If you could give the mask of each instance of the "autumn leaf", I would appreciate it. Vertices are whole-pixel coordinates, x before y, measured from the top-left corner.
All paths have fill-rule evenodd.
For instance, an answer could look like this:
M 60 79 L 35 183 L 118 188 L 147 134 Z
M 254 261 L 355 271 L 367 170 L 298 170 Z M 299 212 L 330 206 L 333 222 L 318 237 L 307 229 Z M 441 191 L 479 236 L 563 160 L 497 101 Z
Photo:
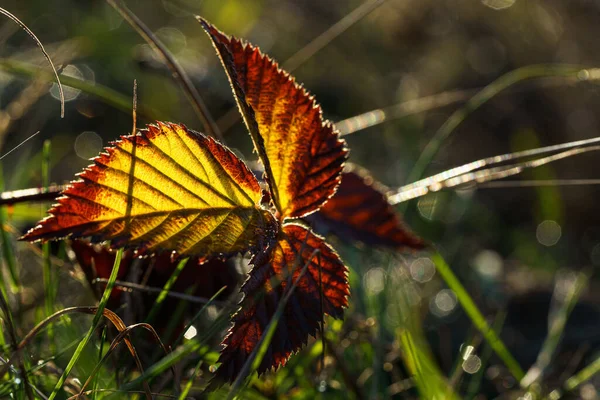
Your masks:
M 371 177 L 366 170 L 355 165 L 347 165 L 346 169 L 342 175 L 341 183 L 336 193 L 319 211 L 308 218 L 316 230 L 324 233 L 331 232 L 346 241 L 360 241 L 369 245 L 390 247 L 395 249 L 404 250 L 410 249 L 417 250 L 424 248 L 426 244 L 423 240 L 411 232 L 387 200 L 386 193 L 387 189 Z
M 286 224 L 280 233 L 276 244 L 268 252 L 260 253 L 252 259 L 253 268 L 248 279 L 241 288 L 245 296 L 240 309 L 233 317 L 233 325 L 223 343 L 225 345 L 220 358 L 221 366 L 217 371 L 217 378 L 227 381 L 233 381 L 260 339 L 290 284 L 296 282 L 296 289 L 286 305 L 267 352 L 258 368 L 259 373 L 285 365 L 290 355 L 306 344 L 309 335 L 315 336 L 324 313 L 340 319 L 343 314 L 343 310 L 348 304 L 349 289 L 346 268 L 334 250 L 320 237 L 312 233 L 303 226 L 295 224 Z M 306 272 L 301 274 L 306 265 Z
M 335 193 L 348 150 L 331 123 L 323 120 L 321 109 L 313 97 L 286 72 L 280 69 L 277 64 L 257 48 L 236 38 L 225 35 L 199 16 L 199 21 L 210 37 L 225 68 L 239 107 L 265 169 L 267 181 L 271 190 L 274 202 L 282 218 L 299 218 L 315 212 Z
M 49 211 L 50 215 L 22 238 L 29 241 L 73 237 L 91 237 L 93 242 L 110 240 L 113 247 L 135 248 L 139 253 L 174 251 L 183 256 L 208 256 L 232 254 L 261 246 L 276 228 L 271 214 L 260 207 L 261 190 L 257 180 L 242 161 L 229 150 L 211 138 L 179 125 L 159 122 L 131 136 L 124 136 L 93 160 L 94 164 L 87 168 L 79 175 L 79 179 L 63 192 L 56 205 Z

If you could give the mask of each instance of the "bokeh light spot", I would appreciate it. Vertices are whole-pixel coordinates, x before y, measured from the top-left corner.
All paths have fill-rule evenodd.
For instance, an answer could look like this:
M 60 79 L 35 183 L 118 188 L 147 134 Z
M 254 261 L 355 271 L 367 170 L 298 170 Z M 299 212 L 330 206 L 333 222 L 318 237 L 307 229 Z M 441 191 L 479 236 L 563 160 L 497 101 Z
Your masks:
M 516 0 L 482 0 L 482 3 L 486 6 L 495 10 L 500 10 L 508 8 L 515 4 Z
M 435 267 L 432 261 L 428 258 L 423 257 L 417 259 L 411 263 L 410 268 L 410 273 L 413 279 L 418 282 L 423 283 L 430 281 L 433 277 L 435 273 Z
M 493 251 L 489 250 L 482 250 L 476 255 L 472 261 L 472 263 L 476 270 L 485 278 L 494 279 L 498 277 L 502 274 L 503 268 L 503 261 L 499 254 Z
M 364 277 L 364 284 L 367 290 L 367 292 L 373 295 L 380 293 L 384 289 L 385 285 L 385 280 L 386 274 L 383 268 L 373 268 L 366 273 Z
M 71 77 L 80 80 L 84 80 L 84 74 L 77 66 L 70 64 L 65 67 L 60 75 Z M 77 98 L 80 94 L 81 90 L 70 87 L 63 85 L 63 89 L 65 102 L 71 101 Z M 57 83 L 53 83 L 50 92 L 51 96 L 56 99 L 60 100 L 60 92 Z
M 435 315 L 439 317 L 443 317 L 449 315 L 455 308 L 457 304 L 457 300 L 456 296 L 452 290 L 448 289 L 443 289 L 437 293 L 430 303 L 430 311 Z
M 545 220 L 538 225 L 536 232 L 536 237 L 539 243 L 545 246 L 549 247 L 555 245 L 559 240 L 561 236 L 562 232 L 561 227 L 556 221 L 550 220 Z
M 481 361 L 480 357 L 474 354 L 471 354 L 465 358 L 462 364 L 462 368 L 466 373 L 470 374 L 474 374 L 478 372 L 482 365 L 482 361 Z
M 89 131 L 85 131 L 80 134 L 77 137 L 74 144 L 74 150 L 78 157 L 88 160 L 98 155 L 102 149 L 103 141 L 101 137 L 95 132 Z

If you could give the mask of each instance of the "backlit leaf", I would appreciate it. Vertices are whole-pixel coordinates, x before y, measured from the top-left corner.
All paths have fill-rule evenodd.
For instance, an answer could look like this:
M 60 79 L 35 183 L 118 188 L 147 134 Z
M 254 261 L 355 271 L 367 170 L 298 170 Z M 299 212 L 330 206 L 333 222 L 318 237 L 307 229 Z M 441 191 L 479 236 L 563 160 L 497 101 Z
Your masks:
M 233 318 L 234 324 L 225 340 L 220 359 L 221 365 L 217 372 L 217 378 L 230 382 L 235 378 L 257 344 L 274 314 L 287 289 L 294 282 L 298 281 L 296 288 L 286 305 L 267 352 L 258 369 L 259 373 L 286 363 L 290 355 L 307 343 L 309 335 L 315 336 L 324 313 L 337 318 L 342 318 L 344 308 L 348 305 L 349 288 L 347 277 L 347 270 L 333 249 L 320 238 L 302 226 L 294 224 L 286 224 L 279 234 L 277 242 L 269 251 L 257 255 L 252 259 L 253 268 L 248 279 L 241 288 L 245 296 L 241 303 L 241 308 Z M 300 275 L 307 264 L 305 273 Z
M 427 244 L 408 229 L 394 209 L 388 202 L 385 194 L 386 190 L 382 185 L 377 182 L 364 170 L 353 165 L 342 174 L 342 180 L 337 192 L 318 212 L 310 216 L 309 220 L 318 232 L 332 232 L 344 240 L 353 241 L 357 240 L 369 245 L 384 246 L 400 249 L 423 249 Z
M 335 191 L 339 183 L 340 174 L 348 152 L 344 141 L 340 139 L 338 133 L 330 122 L 323 120 L 321 110 L 313 98 L 286 72 L 280 69 L 277 64 L 257 48 L 233 37 L 226 36 L 200 17 L 200 22 L 209 35 L 223 63 L 233 89 L 237 102 L 261 159 L 265 167 L 266 177 L 273 199 L 282 219 L 303 217 L 317 210 Z
M 262 247 L 262 243 L 276 230 L 272 215 L 260 207 L 262 193 L 257 180 L 244 163 L 225 147 L 211 138 L 176 124 L 158 123 L 140 131 L 135 136 L 124 136 L 93 160 L 94 164 L 87 168 L 79 175 L 80 179 L 67 188 L 50 211 L 51 215 L 24 236 L 25 240 L 43 240 L 67 237 L 91 237 L 93 242 L 110 240 L 113 247 L 135 248 L 141 253 L 174 251 L 183 256 L 211 256 L 243 252 L 254 247 Z

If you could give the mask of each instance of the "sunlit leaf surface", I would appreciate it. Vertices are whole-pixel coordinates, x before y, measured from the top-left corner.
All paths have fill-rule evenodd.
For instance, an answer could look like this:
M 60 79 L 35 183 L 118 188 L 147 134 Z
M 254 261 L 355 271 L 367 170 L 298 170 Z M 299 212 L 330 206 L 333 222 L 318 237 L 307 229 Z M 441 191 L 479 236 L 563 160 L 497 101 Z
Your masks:
M 320 238 L 302 226 L 294 224 L 286 224 L 280 233 L 277 242 L 270 252 L 261 253 L 252 260 L 253 268 L 248 279 L 241 289 L 245 296 L 241 303 L 241 309 L 233 318 L 234 324 L 224 342 L 225 347 L 220 356 L 221 367 L 217 371 L 218 378 L 229 381 L 235 378 L 257 344 L 274 314 L 287 289 L 296 281 L 297 285 L 285 308 L 264 358 L 258 369 L 259 373 L 286 363 L 290 355 L 298 350 L 307 342 L 309 335 L 315 336 L 324 313 L 340 319 L 343 314 L 343 310 L 348 304 L 349 289 L 347 277 L 347 270 L 334 250 Z
M 273 217 L 269 212 L 260 208 L 261 190 L 257 180 L 242 161 L 226 148 L 214 140 L 181 125 L 158 123 L 140 131 L 136 136 L 125 136 L 94 159 L 94 164 L 84 170 L 77 181 L 64 191 L 57 204 L 48 212 L 52 214 L 24 236 L 25 240 L 42 240 L 66 237 L 91 237 L 93 241 L 111 240 L 113 247 L 135 248 L 140 252 L 174 251 L 183 256 L 192 255 L 208 256 L 242 252 L 260 244 L 275 230 Z
M 388 202 L 385 193 L 386 189 L 372 178 L 363 170 L 353 165 L 351 169 L 342 173 L 342 180 L 337 192 L 318 212 L 310 216 L 309 219 L 317 230 L 324 233 L 332 232 L 344 240 L 351 241 L 360 241 L 369 245 L 384 246 L 400 249 L 423 249 L 427 244 L 408 229 L 394 209 Z
M 282 218 L 293 218 L 305 216 L 317 210 L 334 192 L 339 183 L 340 173 L 347 156 L 346 146 L 331 123 L 323 120 L 321 110 L 313 98 L 286 72 L 280 69 L 277 64 L 257 48 L 240 40 L 225 35 L 201 18 L 201 24 L 210 36 L 226 70 L 239 106 L 265 168 L 267 181 L 271 189 L 273 198 Z

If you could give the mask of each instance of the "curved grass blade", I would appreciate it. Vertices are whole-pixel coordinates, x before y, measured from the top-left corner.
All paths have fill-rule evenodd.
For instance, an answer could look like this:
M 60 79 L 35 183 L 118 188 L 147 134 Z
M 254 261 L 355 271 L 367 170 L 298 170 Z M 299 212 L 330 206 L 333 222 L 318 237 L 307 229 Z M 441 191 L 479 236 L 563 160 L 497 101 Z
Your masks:
M 419 157 L 408 177 L 407 181 L 412 182 L 421 178 L 427 167 L 436 155 L 444 142 L 452 133 L 466 118 L 470 114 L 488 101 L 502 91 L 524 80 L 535 78 L 562 76 L 576 77 L 582 73 L 582 68 L 578 66 L 562 65 L 549 65 L 543 64 L 523 67 L 507 73 L 488 85 L 474 96 L 462 107 L 453 113 L 437 131 L 428 143 Z
M 132 102 L 130 98 L 114 90 L 102 85 L 64 75 L 62 78 L 62 85 L 80 90 L 85 93 L 95 97 L 107 104 L 119 110 L 129 113 L 132 109 Z M 53 75 L 43 69 L 27 63 L 9 59 L 0 59 L 0 69 L 11 74 L 31 78 L 40 79 L 49 82 L 53 81 Z M 138 108 L 137 112 L 147 120 L 151 121 L 164 119 L 164 114 L 151 108 L 142 105 Z
M 0 6 L 0 13 L 6 16 L 21 27 L 36 43 L 42 52 L 44 56 L 50 65 L 54 74 L 57 84 L 59 91 L 61 106 L 61 118 L 64 118 L 65 108 L 65 102 L 63 88 L 57 70 L 54 65 L 49 55 L 46 51 L 42 43 L 32 31 L 21 21 L 15 16 Z
M 91 325 L 85 337 L 79 344 L 69 362 L 65 368 L 63 373 L 56 384 L 48 400 L 53 400 L 58 394 L 75 364 L 81 355 L 84 348 L 90 340 L 102 317 L 105 306 L 108 301 L 114 285 L 119 269 L 123 253 L 123 249 L 119 249 L 116 254 L 114 266 L 105 290 L 99 304 Z

